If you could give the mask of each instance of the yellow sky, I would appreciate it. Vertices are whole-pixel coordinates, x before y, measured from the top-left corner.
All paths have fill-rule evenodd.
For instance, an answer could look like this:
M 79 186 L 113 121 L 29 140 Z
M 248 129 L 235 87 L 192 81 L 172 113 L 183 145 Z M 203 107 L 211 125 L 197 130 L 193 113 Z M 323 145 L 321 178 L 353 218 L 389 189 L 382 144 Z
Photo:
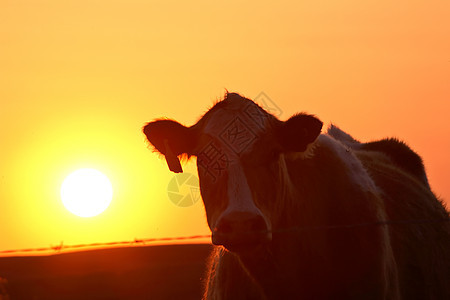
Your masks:
M 105 242 L 138 238 L 208 234 L 202 204 L 198 203 L 190 207 L 177 207 L 168 199 L 167 186 L 173 177 L 162 160 L 147 149 L 140 129 L 145 122 L 161 116 L 172 117 L 190 126 L 227 89 L 253 98 L 263 91 L 282 109 L 281 120 L 296 112 L 305 111 L 315 114 L 326 123 L 332 122 L 364 141 L 390 136 L 399 136 L 423 156 L 433 190 L 450 204 L 450 189 L 448 181 L 450 169 L 450 126 L 448 121 L 450 93 L 450 2 L 446 1 L 236 1 L 160 1 L 117 0 L 113 1 L 7 0 L 0 2 L 0 204 L 0 250 L 47 246 L 62 241 L 66 244 Z M 110 208 L 100 216 L 88 219 L 77 217 L 65 210 L 59 198 L 61 181 L 72 171 L 83 167 L 97 168 L 111 179 L 115 194 Z M 196 173 L 192 162 L 185 170 Z

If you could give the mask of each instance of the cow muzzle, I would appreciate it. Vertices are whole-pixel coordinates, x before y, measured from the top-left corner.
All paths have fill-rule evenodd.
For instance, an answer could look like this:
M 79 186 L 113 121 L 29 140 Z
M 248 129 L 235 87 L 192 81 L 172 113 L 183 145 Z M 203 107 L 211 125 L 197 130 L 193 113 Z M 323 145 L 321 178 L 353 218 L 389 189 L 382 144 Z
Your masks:
M 259 246 L 269 243 L 272 239 L 272 235 L 264 218 L 262 215 L 249 212 L 230 212 L 219 218 L 212 233 L 212 242 L 216 245 L 223 245 L 227 250 L 235 252 L 251 251 L 253 249 Z

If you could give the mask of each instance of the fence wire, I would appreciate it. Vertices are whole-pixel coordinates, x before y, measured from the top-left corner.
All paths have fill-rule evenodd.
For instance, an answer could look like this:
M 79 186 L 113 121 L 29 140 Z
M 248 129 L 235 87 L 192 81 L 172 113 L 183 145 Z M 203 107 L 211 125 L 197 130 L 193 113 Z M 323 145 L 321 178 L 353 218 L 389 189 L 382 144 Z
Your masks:
M 101 247 L 107 248 L 117 246 L 128 246 L 145 245 L 146 243 L 159 242 L 196 240 L 197 239 L 211 238 L 211 234 L 207 235 L 194 235 L 190 236 L 168 237 L 157 238 L 137 239 L 126 241 L 121 241 L 101 243 L 91 243 L 72 245 L 64 245 L 63 241 L 59 245 L 55 246 L 36 248 L 18 249 L 6 250 L 0 251 L 0 255 L 5 254 L 22 254 L 34 252 L 34 253 L 45 252 L 60 252 L 64 250 L 88 248 Z M 446 218 L 436 219 L 395 220 L 390 220 L 349 224 L 314 226 L 297 226 L 269 231 L 272 233 L 279 233 L 308 231 L 315 230 L 325 230 L 348 229 L 372 226 L 387 226 L 410 225 L 421 225 L 426 224 L 450 222 L 450 217 Z M 252 232 L 243 232 L 244 234 L 255 233 L 254 231 Z
M 137 245 L 144 245 L 147 243 L 158 242 L 173 241 L 192 240 L 204 238 L 210 238 L 212 235 L 194 235 L 192 236 L 170 237 L 157 238 L 137 239 L 126 241 L 120 241 L 100 243 L 91 243 L 71 245 L 65 245 L 62 241 L 59 245 L 46 247 L 36 248 L 16 249 L 0 251 L 0 255 L 3 254 L 15 254 L 35 252 L 60 252 L 64 250 L 100 247 L 128 246 Z

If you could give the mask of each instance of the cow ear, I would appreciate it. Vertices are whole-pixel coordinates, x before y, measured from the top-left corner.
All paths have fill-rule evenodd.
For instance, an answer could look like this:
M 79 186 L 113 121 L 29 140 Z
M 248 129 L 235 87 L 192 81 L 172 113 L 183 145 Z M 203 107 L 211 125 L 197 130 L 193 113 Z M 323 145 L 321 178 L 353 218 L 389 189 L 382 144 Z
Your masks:
M 174 172 L 177 173 L 183 172 L 178 156 L 184 154 L 188 156 L 192 155 L 195 144 L 195 135 L 192 129 L 188 127 L 186 127 L 175 121 L 174 120 L 163 120 L 159 120 L 149 123 L 144 126 L 143 131 L 146 136 L 148 141 L 153 145 L 156 150 L 165 156 L 169 169 Z
M 276 134 L 278 140 L 284 152 L 306 152 L 308 145 L 314 142 L 320 134 L 323 124 L 320 120 L 313 116 L 301 113 L 293 116 L 289 119 L 281 124 L 278 128 Z

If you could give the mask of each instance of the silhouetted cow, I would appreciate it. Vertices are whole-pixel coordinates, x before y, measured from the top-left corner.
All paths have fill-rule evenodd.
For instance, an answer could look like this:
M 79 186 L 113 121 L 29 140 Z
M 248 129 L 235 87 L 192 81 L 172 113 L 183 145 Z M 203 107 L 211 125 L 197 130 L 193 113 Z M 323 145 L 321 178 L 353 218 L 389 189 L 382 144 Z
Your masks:
M 234 93 L 227 93 L 224 100 L 217 103 L 193 126 L 186 127 L 172 120 L 158 120 L 147 124 L 143 130 L 151 144 L 165 156 L 170 169 L 175 172 L 182 172 L 178 155 L 196 156 L 201 192 L 213 241 L 217 247 L 211 258 L 205 294 L 205 299 L 450 299 L 450 238 L 449 213 L 430 190 L 422 162 L 419 156 L 403 143 L 393 139 L 363 144 L 332 125 L 326 134 L 321 134 L 322 122 L 312 115 L 296 114 L 286 121 L 280 121 L 253 102 Z

